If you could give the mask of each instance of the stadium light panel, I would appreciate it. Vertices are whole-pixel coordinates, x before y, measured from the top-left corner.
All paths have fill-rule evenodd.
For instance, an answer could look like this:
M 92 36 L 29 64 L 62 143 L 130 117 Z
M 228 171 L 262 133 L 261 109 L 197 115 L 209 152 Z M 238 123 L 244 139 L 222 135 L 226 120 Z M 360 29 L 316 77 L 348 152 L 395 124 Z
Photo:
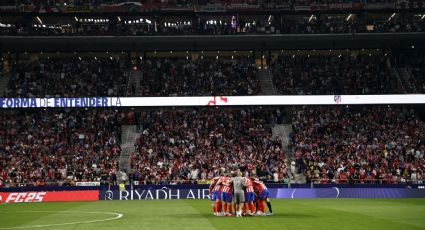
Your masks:
M 39 16 L 36 17 L 36 18 L 39 23 L 42 24 L 43 24 L 43 22 Z
M 348 21 L 352 18 L 352 14 L 349 14 L 346 20 L 347 21 Z

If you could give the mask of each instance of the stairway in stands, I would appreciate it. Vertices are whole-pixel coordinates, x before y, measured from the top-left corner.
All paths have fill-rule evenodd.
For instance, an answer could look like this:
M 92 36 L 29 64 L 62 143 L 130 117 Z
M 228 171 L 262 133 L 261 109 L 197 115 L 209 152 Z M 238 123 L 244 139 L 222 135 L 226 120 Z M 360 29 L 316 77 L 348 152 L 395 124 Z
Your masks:
M 261 89 L 261 94 L 264 95 L 275 95 L 275 90 L 272 79 L 272 74 L 270 70 L 268 69 L 262 69 L 258 71 L 258 73 Z
M 407 93 L 417 93 L 416 87 L 414 83 L 414 80 L 410 73 L 408 71 L 406 67 L 399 67 L 401 68 L 396 68 L 397 72 L 398 72 L 402 83 L 404 88 L 407 90 Z
M 302 183 L 306 183 L 306 179 L 304 175 L 305 174 L 298 174 L 297 175 L 296 170 L 291 170 L 291 162 L 295 160 L 292 150 L 288 148 L 289 144 L 289 134 L 292 133 L 292 125 L 288 123 L 284 124 L 279 124 L 275 125 L 272 129 L 272 137 L 274 138 L 278 138 L 281 140 L 282 144 L 282 148 L 285 152 L 287 160 L 288 158 L 288 163 L 287 168 L 289 169 L 290 175 L 290 182 L 298 184 Z
M 412 76 L 407 67 L 394 67 L 389 59 L 387 59 L 386 63 L 388 68 L 390 71 L 390 77 L 396 79 L 396 84 L 398 85 L 392 85 L 391 87 L 396 89 L 400 93 L 417 93 L 417 92 Z
M 119 160 L 119 170 L 121 175 L 117 178 L 125 178 L 125 174 L 127 174 L 131 173 L 130 157 L 133 152 L 135 151 L 135 147 L 134 145 L 139 135 L 136 129 L 136 125 L 124 125 L 120 128 L 122 128 L 121 145 L 121 152 Z
M 0 73 L 0 97 L 4 97 L 3 96 L 7 88 L 8 84 L 10 80 L 10 76 L 9 74 L 3 75 Z
M 143 72 L 139 70 L 135 71 L 132 71 L 131 74 L 130 82 L 135 84 L 135 96 L 139 96 L 142 95 L 141 89 L 140 87 L 142 83 L 141 81 L 143 74 Z
M 288 131 L 291 132 L 288 129 L 288 126 L 292 131 L 291 125 L 289 124 L 276 124 L 272 129 L 272 135 L 273 139 L 279 138 L 281 140 L 282 144 L 282 149 L 285 151 L 287 151 L 289 141 L 288 137 L 289 135 Z

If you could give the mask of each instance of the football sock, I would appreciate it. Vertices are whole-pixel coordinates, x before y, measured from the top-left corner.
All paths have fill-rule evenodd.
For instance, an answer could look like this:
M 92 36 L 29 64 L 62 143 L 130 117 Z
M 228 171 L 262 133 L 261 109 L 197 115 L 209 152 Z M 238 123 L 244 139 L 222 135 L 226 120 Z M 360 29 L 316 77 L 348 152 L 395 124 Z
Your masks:
M 217 201 L 216 204 L 216 212 L 220 213 L 222 210 L 222 206 L 221 201 Z
M 250 202 L 249 204 L 249 208 L 252 214 L 253 213 L 255 212 L 255 207 L 253 203 L 254 202 Z
M 265 202 L 267 203 L 268 208 L 270 212 L 271 214 L 272 212 L 272 207 L 270 202 L 269 201 Z

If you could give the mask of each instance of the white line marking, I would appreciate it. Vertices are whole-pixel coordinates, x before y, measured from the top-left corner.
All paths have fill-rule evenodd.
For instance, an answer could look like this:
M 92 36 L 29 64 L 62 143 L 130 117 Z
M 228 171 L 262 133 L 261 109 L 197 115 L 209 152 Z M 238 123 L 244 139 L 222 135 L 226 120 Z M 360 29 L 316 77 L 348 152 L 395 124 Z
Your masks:
M 77 213 L 98 214 L 102 214 L 115 215 L 115 217 L 103 219 L 93 220 L 74 222 L 56 224 L 34 225 L 13 227 L 0 228 L 0 230 L 16 229 L 35 228 L 48 227 L 57 226 L 61 226 L 79 224 L 83 224 L 99 222 L 103 222 L 107 221 L 116 220 L 121 218 L 125 215 L 119 213 L 105 212 L 94 212 L 74 211 L 16 211 L 14 212 L 29 213 L 33 212 L 36 213 L 44 213 L 42 212 L 49 213 Z M 10 213 L 10 211 L 0 211 L 1 212 L 6 213 Z
M 296 187 L 291 194 L 291 198 L 294 199 L 294 194 L 296 190 Z
M 337 195 L 336 198 L 338 198 L 340 193 L 339 188 L 337 187 L 331 187 L 333 188 L 337 191 Z

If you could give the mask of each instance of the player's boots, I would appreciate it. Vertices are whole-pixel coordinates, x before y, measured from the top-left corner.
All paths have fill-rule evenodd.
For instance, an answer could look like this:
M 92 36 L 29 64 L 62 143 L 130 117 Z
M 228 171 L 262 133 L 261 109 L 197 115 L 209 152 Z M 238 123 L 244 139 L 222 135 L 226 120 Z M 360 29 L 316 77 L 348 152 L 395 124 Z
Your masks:
M 241 211 L 237 211 L 236 213 L 236 217 L 242 217 L 242 212 Z

